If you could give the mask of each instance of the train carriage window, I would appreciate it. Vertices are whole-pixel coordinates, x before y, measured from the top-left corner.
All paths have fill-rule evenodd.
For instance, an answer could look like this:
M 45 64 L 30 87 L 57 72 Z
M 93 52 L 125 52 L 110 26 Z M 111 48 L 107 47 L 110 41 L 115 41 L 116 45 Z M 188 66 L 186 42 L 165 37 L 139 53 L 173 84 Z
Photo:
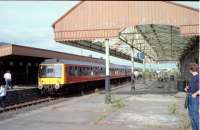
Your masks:
M 81 70 L 80 75 L 83 76 L 84 76 L 84 73 L 85 69 L 82 65 L 81 67 Z
M 87 73 L 86 71 L 87 75 L 90 75 L 90 71 L 91 71 L 89 67 L 87 67 Z
M 82 70 L 83 72 L 82 67 L 81 65 L 79 71 L 79 76 L 83 75 L 82 74 Z
M 81 74 L 81 68 L 82 67 L 78 66 L 78 71 L 77 69 L 78 72 L 79 77 Z
M 73 67 L 71 65 L 69 68 L 69 75 L 72 76 L 74 75 L 73 71 Z
M 78 67 L 76 65 L 75 68 L 74 75 L 77 76 L 78 76 Z
M 97 70 L 97 74 L 100 74 L 100 69 L 98 65 Z

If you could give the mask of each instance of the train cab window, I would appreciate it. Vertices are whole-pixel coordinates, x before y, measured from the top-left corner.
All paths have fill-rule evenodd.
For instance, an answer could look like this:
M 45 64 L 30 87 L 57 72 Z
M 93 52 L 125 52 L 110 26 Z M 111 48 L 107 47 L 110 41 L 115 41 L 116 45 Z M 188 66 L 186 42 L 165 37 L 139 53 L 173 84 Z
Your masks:
M 42 78 L 49 77 L 61 77 L 62 75 L 62 66 L 60 65 L 43 65 L 39 67 L 39 77 L 44 77 Z

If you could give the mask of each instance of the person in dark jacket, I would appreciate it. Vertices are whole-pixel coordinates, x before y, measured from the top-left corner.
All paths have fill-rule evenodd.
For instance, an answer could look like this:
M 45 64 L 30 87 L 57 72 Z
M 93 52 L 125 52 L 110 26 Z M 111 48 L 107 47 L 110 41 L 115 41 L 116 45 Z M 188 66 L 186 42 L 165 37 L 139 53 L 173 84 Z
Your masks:
M 192 76 L 189 86 L 186 86 L 185 91 L 188 92 L 189 96 L 188 109 L 189 116 L 191 121 L 192 129 L 193 130 L 199 130 L 199 96 L 200 92 L 199 87 L 199 80 L 198 65 L 194 63 L 190 63 L 189 66 L 190 74 L 191 72 Z

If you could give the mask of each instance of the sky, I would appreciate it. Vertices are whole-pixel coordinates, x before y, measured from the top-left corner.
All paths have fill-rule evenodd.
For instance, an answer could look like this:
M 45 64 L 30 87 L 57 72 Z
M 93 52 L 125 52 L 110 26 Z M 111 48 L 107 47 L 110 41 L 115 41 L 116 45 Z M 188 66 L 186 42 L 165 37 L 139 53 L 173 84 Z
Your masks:
M 79 2 L 77 1 L 0 1 L 0 42 L 3 42 L 15 44 L 39 48 L 63 52 L 87 56 L 91 55 L 98 58 L 105 56 L 99 53 L 94 52 L 61 44 L 54 41 L 53 36 L 54 38 L 52 26 L 53 22 L 57 20 L 61 16 Z M 131 65 L 130 61 L 125 60 L 114 57 L 111 56 L 110 61 L 113 63 L 127 65 Z M 177 2 L 195 8 L 199 8 L 199 2 L 181 2 Z M 175 67 L 176 65 L 163 64 L 158 68 L 168 68 Z M 138 67 L 142 67 L 141 64 L 136 63 L 135 66 Z M 151 67 L 148 64 L 147 67 Z M 154 67 L 156 65 L 151 65 Z

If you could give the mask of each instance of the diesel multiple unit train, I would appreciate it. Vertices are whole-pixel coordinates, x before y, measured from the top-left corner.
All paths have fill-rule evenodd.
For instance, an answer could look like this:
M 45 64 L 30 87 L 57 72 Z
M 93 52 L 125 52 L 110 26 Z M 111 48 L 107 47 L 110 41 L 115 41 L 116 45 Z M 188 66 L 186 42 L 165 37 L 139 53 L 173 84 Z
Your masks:
M 40 64 L 39 68 L 38 81 L 38 88 L 41 90 L 49 91 L 53 91 L 58 90 L 64 86 L 72 84 L 76 84 L 80 83 L 97 81 L 106 79 L 105 78 L 105 65 L 101 63 L 88 62 L 84 61 L 70 60 L 65 60 L 49 59 Z M 131 68 L 128 66 L 112 64 L 110 64 L 110 77 L 111 79 L 120 78 L 127 78 L 131 76 Z

